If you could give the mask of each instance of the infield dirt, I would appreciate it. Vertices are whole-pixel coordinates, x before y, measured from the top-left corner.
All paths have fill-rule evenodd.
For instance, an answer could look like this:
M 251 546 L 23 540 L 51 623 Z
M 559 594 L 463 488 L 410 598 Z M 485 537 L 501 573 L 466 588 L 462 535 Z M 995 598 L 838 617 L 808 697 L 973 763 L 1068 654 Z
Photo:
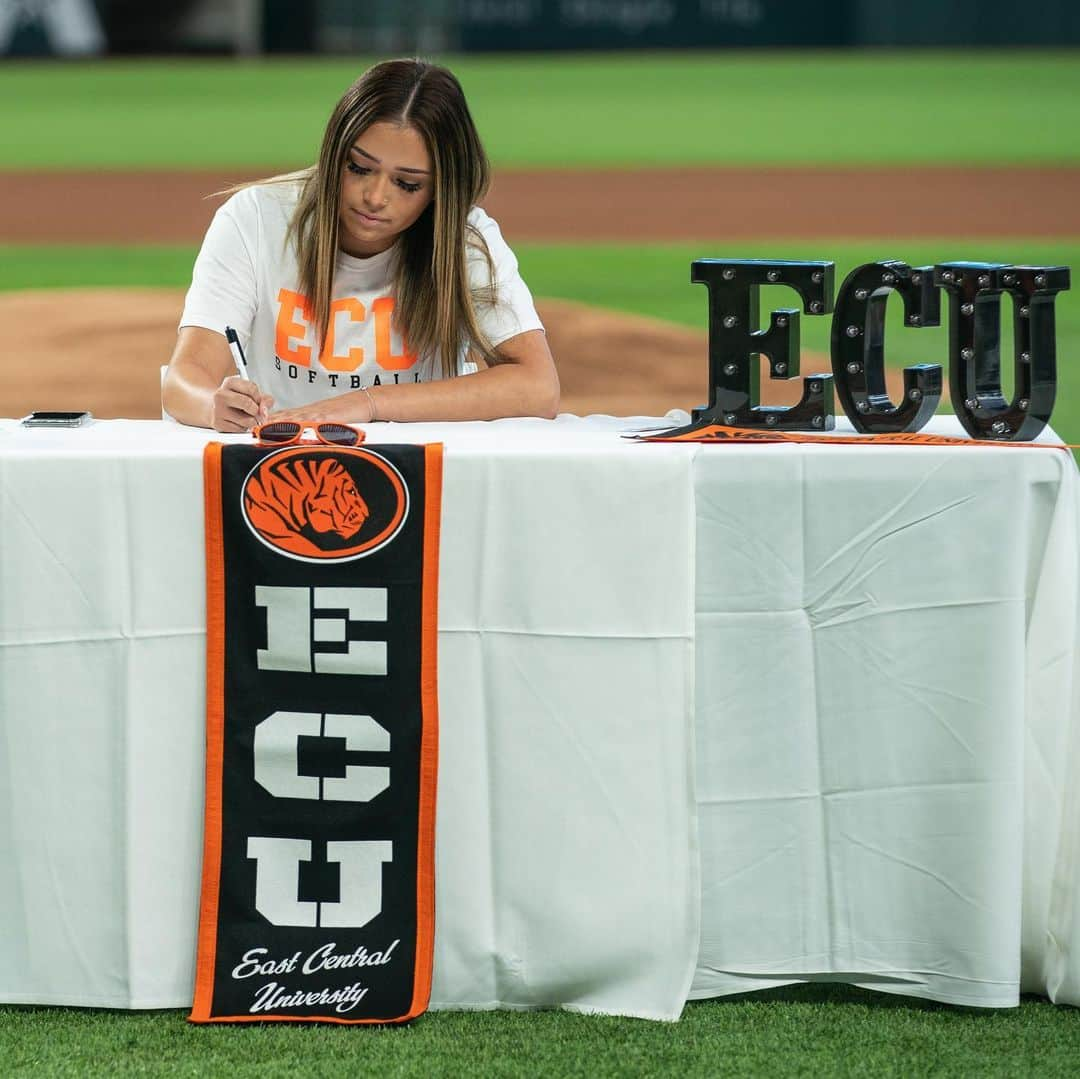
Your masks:
M 712 242 L 744 238 L 876 238 L 886 245 L 912 237 L 1046 237 L 1080 234 L 1080 169 L 685 169 L 670 170 L 500 172 L 485 203 L 510 242 Z M 33 408 L 89 408 L 101 417 L 149 418 L 159 416 L 159 369 L 171 353 L 183 290 L 91 290 L 0 294 L 0 317 L 7 331 L 8 353 L 0 380 L 0 415 L 19 415 Z M 0 243 L 199 243 L 219 199 L 207 195 L 253 176 L 215 172 L 69 174 L 0 172 Z M 654 415 L 703 403 L 708 395 L 705 335 L 656 321 L 542 298 L 538 303 L 560 371 L 564 412 Z M 788 404 L 798 396 L 798 386 L 765 382 L 763 401 Z M 803 373 L 829 369 L 827 357 L 803 354 Z

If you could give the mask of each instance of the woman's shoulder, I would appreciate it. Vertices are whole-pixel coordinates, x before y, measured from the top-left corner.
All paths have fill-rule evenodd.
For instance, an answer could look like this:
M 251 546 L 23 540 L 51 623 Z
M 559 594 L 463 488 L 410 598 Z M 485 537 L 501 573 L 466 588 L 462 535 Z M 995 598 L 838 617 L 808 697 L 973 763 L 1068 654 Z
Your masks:
M 273 219 L 290 219 L 299 199 L 303 181 L 303 175 L 291 175 L 247 185 L 234 192 L 222 205 L 220 210 L 240 220 Z
M 505 240 L 498 224 L 483 208 L 476 206 L 468 213 L 466 243 L 470 258 L 482 257 L 482 245 L 496 262 L 508 256 L 513 257 L 512 252 Z
M 470 211 L 467 217 L 467 225 L 483 235 L 492 234 L 501 236 L 501 231 L 496 221 L 480 206 L 474 206 Z

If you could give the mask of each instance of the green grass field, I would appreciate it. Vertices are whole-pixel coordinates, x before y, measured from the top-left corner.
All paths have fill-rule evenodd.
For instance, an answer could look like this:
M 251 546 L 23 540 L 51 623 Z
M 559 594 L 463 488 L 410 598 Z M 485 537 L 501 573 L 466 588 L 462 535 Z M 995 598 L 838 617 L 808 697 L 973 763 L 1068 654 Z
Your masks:
M 800 986 L 687 1006 L 678 1025 L 611 1017 L 590 1017 L 561 1012 L 430 1013 L 404 1028 L 299 1027 L 282 1024 L 236 1027 L 192 1027 L 179 1012 L 132 1013 L 0 1007 L 0 1068 L 5 1076 L 204 1076 L 315 1077 L 326 1076 L 465 1077 L 480 1076 L 600 1079 L 637 1077 L 872 1076 L 876 1079 L 910 1079 L 914 1077 L 1075 1077 L 1080 1034 L 1080 1012 L 1029 998 L 1016 1011 L 982 1012 L 875 994 L 844 986 Z
M 1080 62 L 1073 52 L 1034 51 L 1025 53 L 740 53 L 636 54 L 451 58 L 496 166 L 625 166 L 695 164 L 1060 164 L 1080 162 Z M 229 166 L 268 168 L 303 165 L 313 160 L 331 104 L 367 65 L 367 59 L 237 63 L 221 61 L 0 66 L 0 101 L 7 103 L 0 168 L 153 168 Z
M 1029 999 L 1016 1011 L 976 1012 L 827 985 L 689 1005 L 679 1025 L 554 1013 L 444 1013 L 425 1016 L 406 1029 L 192 1028 L 180 1012 L 128 1013 L 0 1006 L 0 1075 L 424 1075 L 652 1076 L 677 1075 L 1072 1076 L 1080 1059 L 1080 1011 Z M 875 53 L 775 53 L 476 58 L 450 61 L 463 82 L 496 165 L 558 167 L 723 164 L 1080 164 L 1080 55 L 1065 52 Z M 63 64 L 0 65 L 4 134 L 0 167 L 80 170 L 230 166 L 271 170 L 311 160 L 329 107 L 366 61 Z M 967 258 L 1080 265 L 1080 235 L 1052 242 L 919 239 L 908 244 L 812 242 L 634 246 L 522 245 L 518 251 L 526 278 L 537 295 L 563 297 L 704 328 L 705 290 L 688 282 L 691 259 L 722 256 L 835 259 L 838 284 L 853 265 L 890 256 L 917 263 Z M 192 247 L 0 248 L 0 289 L 102 286 L 183 286 L 189 282 Z M 1069 441 L 1080 443 L 1080 301 L 1070 292 L 1058 298 L 1060 389 L 1053 425 Z M 946 362 L 944 330 L 902 331 L 892 319 L 888 339 L 892 363 Z M 827 352 L 829 318 L 803 319 L 804 348 Z M 794 294 L 767 289 L 762 305 L 792 306 Z

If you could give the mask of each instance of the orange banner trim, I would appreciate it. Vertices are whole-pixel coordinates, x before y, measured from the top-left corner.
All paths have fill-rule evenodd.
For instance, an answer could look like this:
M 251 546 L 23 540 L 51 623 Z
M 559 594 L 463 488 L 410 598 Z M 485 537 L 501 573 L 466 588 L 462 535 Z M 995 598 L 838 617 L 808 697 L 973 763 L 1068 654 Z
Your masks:
M 706 444 L 741 443 L 798 443 L 832 445 L 915 445 L 1034 448 L 1067 450 L 1080 449 L 1080 445 L 1044 442 L 1017 442 L 986 440 L 910 432 L 857 435 L 823 435 L 790 431 L 763 431 L 717 425 L 711 425 L 695 430 L 676 434 L 634 435 L 635 440 L 649 442 L 690 442 Z
M 417 885 L 417 947 L 414 970 L 414 996 L 406 1019 L 414 1018 L 426 1010 L 429 1004 L 433 967 L 435 917 L 434 907 L 435 885 L 435 824 L 438 760 L 438 709 L 437 674 L 438 628 L 437 615 L 441 518 L 443 445 L 439 443 L 425 446 L 425 523 L 422 558 L 422 613 L 420 689 L 421 693 L 422 735 L 420 758 Z
M 204 452 L 204 495 L 206 551 L 207 691 L 206 772 L 204 843 L 195 989 L 191 1022 L 210 1022 L 216 952 L 222 833 L 222 783 L 224 740 L 224 639 L 225 605 L 224 560 L 221 497 L 221 443 L 209 443 Z

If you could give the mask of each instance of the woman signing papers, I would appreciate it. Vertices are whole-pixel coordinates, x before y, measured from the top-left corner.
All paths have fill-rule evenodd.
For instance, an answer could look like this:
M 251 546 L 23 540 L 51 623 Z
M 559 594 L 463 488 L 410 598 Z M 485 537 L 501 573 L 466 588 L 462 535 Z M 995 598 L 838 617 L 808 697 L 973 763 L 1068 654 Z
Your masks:
M 496 223 L 476 203 L 488 190 L 489 166 L 459 83 L 447 69 L 415 60 L 394 60 L 371 67 L 340 99 L 327 124 L 317 163 L 308 169 L 239 188 L 215 215 L 195 264 L 177 342 L 163 386 L 163 405 L 180 422 L 234 433 L 270 419 L 349 422 L 446 420 L 555 415 L 560 395 L 555 367 L 530 295 Z M 250 372 L 246 379 L 235 365 L 224 327 L 234 327 Z M 471 353 L 487 364 L 475 374 L 461 376 Z

